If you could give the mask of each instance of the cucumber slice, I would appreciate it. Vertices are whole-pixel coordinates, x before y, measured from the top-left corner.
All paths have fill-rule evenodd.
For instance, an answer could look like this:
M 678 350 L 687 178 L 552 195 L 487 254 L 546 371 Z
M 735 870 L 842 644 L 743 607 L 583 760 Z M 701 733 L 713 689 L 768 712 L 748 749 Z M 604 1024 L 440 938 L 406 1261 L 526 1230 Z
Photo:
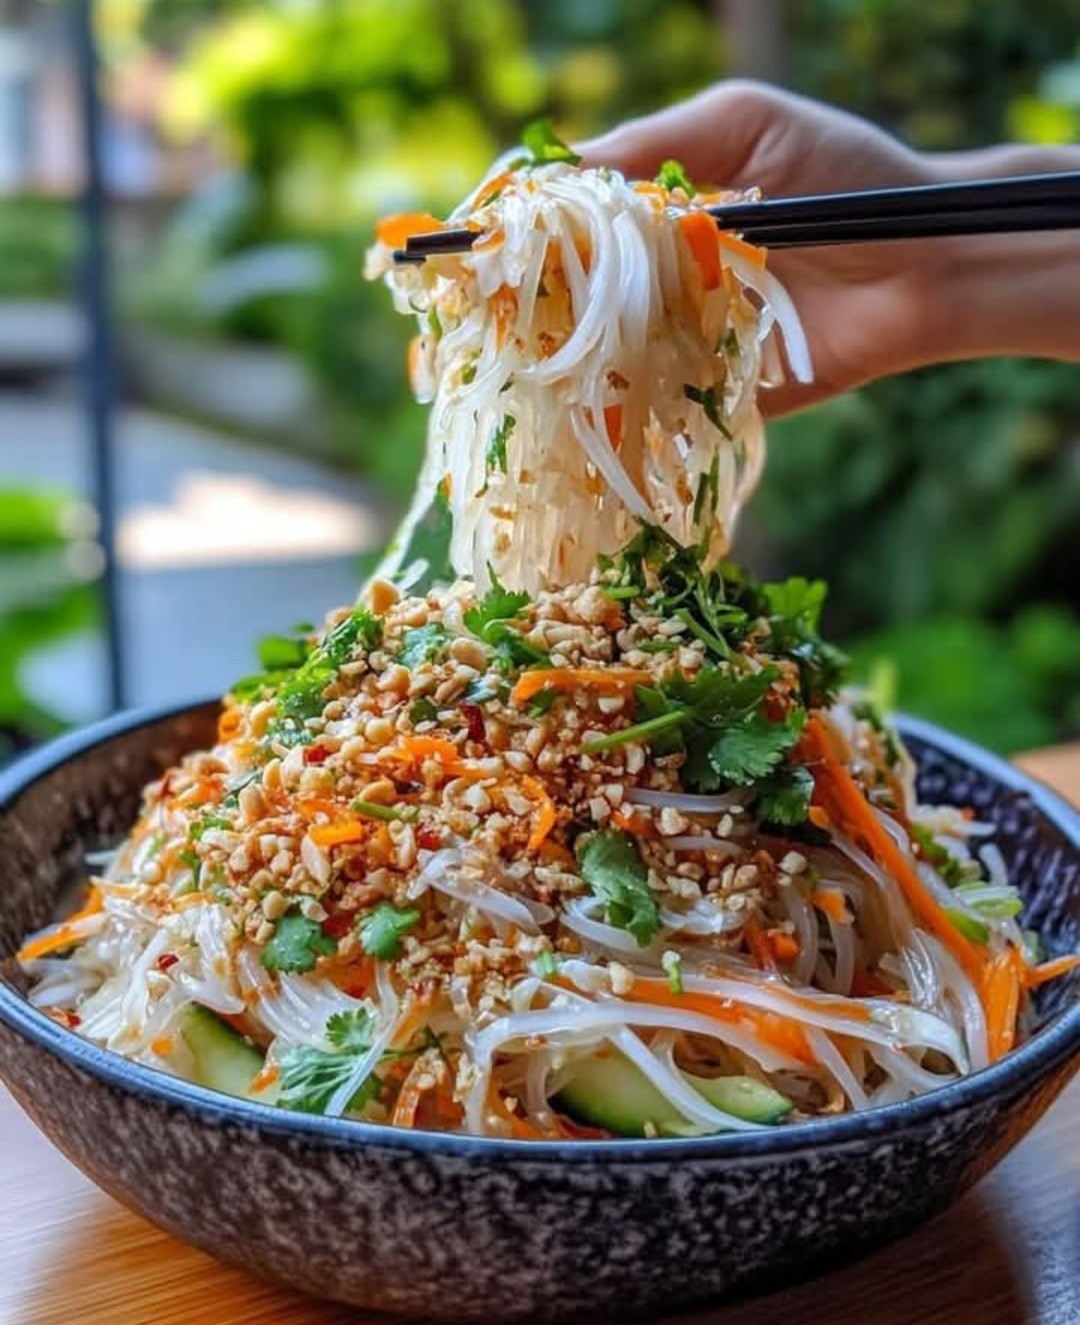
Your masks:
M 645 1136 L 647 1122 L 661 1135 L 686 1135 L 689 1125 L 634 1064 L 619 1053 L 584 1056 L 572 1064 L 571 1074 L 554 1101 L 557 1107 L 579 1121 L 626 1136 Z M 794 1108 L 788 1097 L 746 1075 L 707 1079 L 682 1072 L 684 1079 L 715 1107 L 747 1121 L 765 1124 L 776 1123 Z
M 213 1012 L 193 1003 L 184 1014 L 180 1031 L 194 1062 L 193 1078 L 199 1084 L 224 1093 L 270 1104 L 277 1098 L 276 1084 L 257 1092 L 251 1090 L 252 1080 L 264 1066 L 264 1056 L 250 1041 L 236 1031 Z

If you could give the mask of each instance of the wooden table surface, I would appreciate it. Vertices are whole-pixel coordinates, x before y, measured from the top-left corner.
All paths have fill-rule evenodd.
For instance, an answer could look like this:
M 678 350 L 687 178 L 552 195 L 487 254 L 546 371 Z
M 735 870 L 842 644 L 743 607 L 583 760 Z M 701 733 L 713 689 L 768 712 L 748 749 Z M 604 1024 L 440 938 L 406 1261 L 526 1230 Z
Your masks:
M 994 1172 L 951 1209 L 903 1241 L 821 1279 L 755 1301 L 678 1318 L 688 1325 L 1011 1325 L 1077 1325 L 1080 1320 L 1080 1078 L 1027 1138 Z M 42 1137 L 0 1087 L 0 1325 L 340 1325 L 385 1322 L 386 1318 L 312 1301 L 220 1265 L 151 1226 L 96 1189 Z M 1028 755 L 1018 762 L 1080 805 L 1080 746 Z

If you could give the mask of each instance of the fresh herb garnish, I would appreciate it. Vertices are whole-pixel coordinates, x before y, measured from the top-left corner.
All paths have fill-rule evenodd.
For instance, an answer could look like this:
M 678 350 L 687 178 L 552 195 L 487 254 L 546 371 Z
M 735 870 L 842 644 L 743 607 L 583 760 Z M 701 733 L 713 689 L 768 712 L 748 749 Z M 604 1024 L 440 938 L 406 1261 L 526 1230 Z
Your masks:
M 417 909 L 398 910 L 387 902 L 380 902 L 377 907 L 364 918 L 359 927 L 360 942 L 365 953 L 382 960 L 393 960 L 400 954 L 402 937 L 417 924 L 421 914 Z
M 692 515 L 694 525 L 700 524 L 705 508 L 706 497 L 708 498 L 710 514 L 715 514 L 719 498 L 719 454 L 717 451 L 713 457 L 709 470 L 700 475 Z
M 277 712 L 268 729 L 269 738 L 287 746 L 307 743 L 311 737 L 304 725 L 308 719 L 318 716 L 322 712 L 324 691 L 335 678 L 340 667 L 349 660 L 358 642 L 369 652 L 378 646 L 382 637 L 382 622 L 365 608 L 355 608 L 329 631 L 278 690 Z
M 942 877 L 951 888 L 964 881 L 963 865 L 937 842 L 929 829 L 914 823 L 911 829 L 912 835 L 919 848 L 920 854 Z
M 592 835 L 579 845 L 577 851 L 582 880 L 604 904 L 604 916 L 607 923 L 628 931 L 642 948 L 648 946 L 660 929 L 659 909 L 649 891 L 647 870 L 636 845 L 628 834 L 615 830 L 606 830 Z
M 426 722 L 432 722 L 437 721 L 438 715 L 437 707 L 431 699 L 426 696 L 422 696 L 414 700 L 409 709 L 409 720 L 414 727 Z
M 260 955 L 262 964 L 266 969 L 296 973 L 304 973 L 313 969 L 319 956 L 331 956 L 337 949 L 337 941 L 323 932 L 318 922 L 310 919 L 297 910 L 290 910 L 277 921 L 274 933 Z
M 533 963 L 533 969 L 536 975 L 543 979 L 547 979 L 558 973 L 558 962 L 554 953 L 549 949 L 543 949 L 537 955 Z
M 709 765 L 722 782 L 730 786 L 745 786 L 753 784 L 769 775 L 781 761 L 784 755 L 799 739 L 806 717 L 804 709 L 794 709 L 783 721 L 771 721 L 760 712 L 725 728 L 709 743 L 707 757 Z
M 550 118 L 545 117 L 533 121 L 526 126 L 522 134 L 522 144 L 529 152 L 532 159 L 524 164 L 536 166 L 554 162 L 565 162 L 574 166 L 581 161 L 581 156 L 575 152 L 555 134 Z
M 386 822 L 402 821 L 407 822 L 415 821 L 418 816 L 418 810 L 411 806 L 402 807 L 385 805 L 358 798 L 349 803 L 351 811 L 361 816 L 375 819 Z
M 688 176 L 682 163 L 674 159 L 669 159 L 663 162 L 655 178 L 655 182 L 670 191 L 681 187 L 689 197 L 694 197 L 697 191 Z
M 669 949 L 664 952 L 661 959 L 661 964 L 668 977 L 669 988 L 673 994 L 680 995 L 684 993 L 684 987 L 682 957 L 676 952 Z
M 200 841 L 206 832 L 214 828 L 226 830 L 231 830 L 233 825 L 231 820 L 221 815 L 209 814 L 191 824 L 188 833 L 189 839 L 194 842 Z
M 813 777 L 803 765 L 785 765 L 778 768 L 766 778 L 756 784 L 756 811 L 758 819 L 767 825 L 789 828 L 807 824 L 814 784 Z
M 987 923 L 957 908 L 945 907 L 943 910 L 955 928 L 966 938 L 975 943 L 984 944 L 988 942 L 990 935 L 990 928 Z
M 440 623 L 430 623 L 424 626 L 406 630 L 402 638 L 402 647 L 396 660 L 407 668 L 411 669 L 433 658 L 449 641 L 449 634 Z
M 465 626 L 492 648 L 496 667 L 503 672 L 548 662 L 547 653 L 526 641 L 512 624 L 531 601 L 528 593 L 506 591 L 489 565 L 492 584 L 486 595 L 473 607 L 464 612 L 463 617 Z
M 539 692 L 530 702 L 527 709 L 528 716 L 534 718 L 540 718 L 546 715 L 560 696 L 558 690 L 551 688 Z
M 684 395 L 692 402 L 701 406 L 705 413 L 708 420 L 729 440 L 733 440 L 733 434 L 723 420 L 721 413 L 721 405 L 716 386 L 712 385 L 706 388 L 700 388 L 692 384 L 684 384 Z
M 348 1081 L 360 1058 L 370 1050 L 373 1037 L 373 1017 L 367 1006 L 353 1011 L 335 1013 L 326 1024 L 325 1037 L 330 1047 L 326 1050 L 308 1047 L 291 1047 L 283 1053 L 279 1062 L 281 1091 L 278 1101 L 279 1107 L 309 1113 L 322 1114 L 337 1091 Z M 364 1081 L 349 1101 L 346 1111 L 358 1112 L 378 1094 L 382 1082 L 373 1074 Z
M 193 888 L 197 888 L 199 884 L 202 864 L 201 858 L 193 848 L 187 848 L 179 852 L 178 858 L 191 872 Z
M 508 470 L 507 445 L 516 425 L 516 416 L 506 414 L 493 435 L 486 453 L 486 471 L 489 476 L 496 470 L 506 475 Z

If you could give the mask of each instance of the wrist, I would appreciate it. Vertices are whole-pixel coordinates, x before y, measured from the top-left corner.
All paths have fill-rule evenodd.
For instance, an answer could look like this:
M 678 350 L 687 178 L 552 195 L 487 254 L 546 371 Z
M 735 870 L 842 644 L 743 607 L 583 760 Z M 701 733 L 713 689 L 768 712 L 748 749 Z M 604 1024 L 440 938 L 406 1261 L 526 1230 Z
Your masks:
M 923 352 L 927 362 L 1009 355 L 1066 359 L 1080 359 L 1080 334 L 1074 317 L 1080 297 L 1080 245 L 1076 230 L 1066 230 L 949 238 L 925 247 L 923 261 L 921 322 L 926 339 Z M 921 158 L 928 182 L 986 179 L 1017 174 L 1035 174 L 1080 168 L 1080 150 L 1073 148 L 1047 149 L 1006 145 L 971 152 L 926 154 Z

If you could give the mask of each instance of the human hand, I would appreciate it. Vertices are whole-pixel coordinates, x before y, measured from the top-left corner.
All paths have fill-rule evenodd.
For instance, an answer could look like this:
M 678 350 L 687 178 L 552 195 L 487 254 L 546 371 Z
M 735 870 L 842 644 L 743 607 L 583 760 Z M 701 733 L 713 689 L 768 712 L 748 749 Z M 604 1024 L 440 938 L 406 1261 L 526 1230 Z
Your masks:
M 1061 265 L 1062 240 L 1056 235 L 1022 235 L 965 240 L 943 239 L 855 244 L 774 252 L 768 262 L 794 299 L 809 340 L 816 380 L 807 385 L 789 383 L 762 393 L 761 404 L 766 414 L 782 414 L 880 377 L 940 360 L 996 353 L 1022 353 L 1069 357 L 1080 353 L 1075 332 L 1068 341 L 1044 319 L 1026 328 L 1017 307 L 1040 297 L 1054 299 L 1063 279 L 1077 297 L 1074 238 L 1071 262 Z M 932 183 L 940 180 L 1078 167 L 1078 159 L 1040 161 L 1038 149 L 996 149 L 983 153 L 930 155 L 917 153 L 868 122 L 840 110 L 764 84 L 738 80 L 720 83 L 690 100 L 621 126 L 581 148 L 586 166 L 610 165 L 633 177 L 652 177 L 666 158 L 680 159 L 694 183 L 759 188 L 769 197 Z

